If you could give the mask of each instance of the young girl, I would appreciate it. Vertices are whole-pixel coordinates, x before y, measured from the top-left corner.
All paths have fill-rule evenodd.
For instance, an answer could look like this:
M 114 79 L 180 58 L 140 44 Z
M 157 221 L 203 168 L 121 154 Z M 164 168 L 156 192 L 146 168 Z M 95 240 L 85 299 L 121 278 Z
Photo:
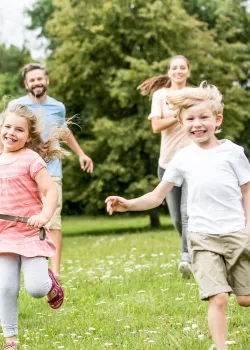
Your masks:
M 115 196 L 106 198 L 107 210 L 111 215 L 114 211 L 123 211 L 148 210 L 161 204 L 167 193 L 175 186 L 181 186 L 185 179 L 188 185 L 188 240 L 192 263 L 193 274 L 199 286 L 201 299 L 209 301 L 208 321 L 211 334 L 218 350 L 223 350 L 227 349 L 226 343 L 227 335 L 226 311 L 229 293 L 233 292 L 236 296 L 238 304 L 246 307 L 250 305 L 250 166 L 242 148 L 228 140 L 218 140 L 215 135 L 220 127 L 223 119 L 222 97 L 216 87 L 202 85 L 197 88 L 185 88 L 168 98 L 168 102 L 175 111 L 177 118 L 188 136 L 194 142 L 178 152 L 168 166 L 161 182 L 153 191 L 139 198 L 128 200 Z
M 186 57 L 179 55 L 172 58 L 169 65 L 168 75 L 158 76 L 148 79 L 138 87 L 143 95 L 149 95 L 152 100 L 151 112 L 148 118 L 151 122 L 154 133 L 161 133 L 161 142 L 159 163 L 158 170 L 158 176 L 161 181 L 165 170 L 168 166 L 170 161 L 177 152 L 182 148 L 188 145 L 190 142 L 183 129 L 179 124 L 174 116 L 174 112 L 170 110 L 166 102 L 166 98 L 171 91 L 185 88 L 187 79 L 190 75 L 190 66 Z M 173 221 L 175 228 L 182 237 L 182 252 L 181 261 L 179 265 L 179 270 L 184 278 L 189 278 L 191 273 L 190 264 L 190 258 L 187 245 L 187 189 L 185 181 L 181 187 L 174 187 L 168 194 L 166 199 L 170 215 Z
M 43 242 L 39 238 L 39 228 L 43 227 L 50 219 L 53 214 L 57 204 L 57 190 L 47 171 L 45 161 L 49 161 L 53 156 L 61 158 L 65 152 L 58 145 L 54 136 L 47 141 L 43 142 L 38 126 L 38 121 L 34 113 L 25 106 L 21 105 L 16 105 L 2 114 L 1 141 L 3 149 L 0 155 L 0 191 L 1 195 L 0 208 L 0 214 L 10 215 L 16 217 L 28 217 L 28 223 L 0 220 L 0 318 L 4 336 L 6 340 L 6 344 L 3 349 L 17 349 L 16 338 L 18 331 L 18 321 L 17 302 L 20 286 L 20 269 L 23 268 L 25 287 L 29 294 L 36 298 L 40 298 L 46 295 L 48 303 L 54 310 L 62 305 L 64 296 L 63 291 L 48 266 L 48 257 L 55 255 L 55 247 L 50 237 L 49 231 L 46 229 L 46 238 Z M 42 203 L 40 192 L 44 197 Z

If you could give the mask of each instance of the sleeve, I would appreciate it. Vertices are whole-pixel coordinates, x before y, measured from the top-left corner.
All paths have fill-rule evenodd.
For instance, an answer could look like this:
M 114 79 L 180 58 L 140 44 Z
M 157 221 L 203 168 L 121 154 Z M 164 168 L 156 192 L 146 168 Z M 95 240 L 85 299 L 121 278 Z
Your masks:
M 29 160 L 29 170 L 31 178 L 34 180 L 37 174 L 41 169 L 46 168 L 46 164 L 42 158 L 41 159 L 40 155 L 35 152 L 33 152 L 30 157 Z
M 180 160 L 177 154 L 170 162 L 166 169 L 162 179 L 164 181 L 175 183 L 175 187 L 176 186 L 180 187 L 182 185 L 184 178 L 181 171 L 180 170 L 179 163 L 180 165 Z
M 61 103 L 60 118 L 60 125 L 64 127 L 67 127 L 66 118 L 66 109 L 64 104 L 62 103 Z
M 241 147 L 239 147 L 239 151 L 235 161 L 233 164 L 234 170 L 238 179 L 239 183 L 240 187 L 248 182 L 250 182 L 250 165 L 248 160 L 244 152 L 244 149 Z
M 65 121 L 66 115 L 66 109 L 64 104 L 62 102 L 62 117 Z
M 150 116 L 149 114 L 148 118 L 150 120 L 155 117 L 162 117 L 162 98 L 159 90 L 155 92 L 154 93 L 152 97 L 151 110 Z

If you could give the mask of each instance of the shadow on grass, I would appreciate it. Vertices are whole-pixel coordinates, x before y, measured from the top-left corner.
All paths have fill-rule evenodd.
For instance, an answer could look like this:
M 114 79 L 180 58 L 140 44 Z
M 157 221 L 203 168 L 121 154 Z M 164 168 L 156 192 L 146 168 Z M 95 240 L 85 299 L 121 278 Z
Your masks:
M 63 233 L 64 238 L 65 237 L 69 237 L 86 236 L 113 235 L 118 234 L 116 235 L 124 234 L 128 234 L 143 233 L 147 232 L 149 233 L 159 231 L 175 230 L 172 224 L 166 224 L 168 225 L 163 225 L 159 228 L 151 228 L 150 226 L 140 227 L 142 228 L 134 227 L 114 228 L 103 229 L 99 228 L 95 230 L 91 229 L 80 232 L 80 231 L 72 233 Z

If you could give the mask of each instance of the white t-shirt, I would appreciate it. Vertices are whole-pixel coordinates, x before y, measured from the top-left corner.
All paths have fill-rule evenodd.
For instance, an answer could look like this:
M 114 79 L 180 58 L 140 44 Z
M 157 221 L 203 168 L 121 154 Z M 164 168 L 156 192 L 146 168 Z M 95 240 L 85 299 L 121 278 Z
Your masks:
M 221 140 L 219 146 L 205 151 L 194 143 L 180 150 L 170 163 L 165 172 L 163 177 L 163 181 L 174 182 L 176 186 L 181 186 L 184 179 L 188 182 L 188 214 L 189 218 L 188 225 L 188 231 L 213 234 L 224 234 L 237 231 L 244 228 L 246 223 L 244 210 L 242 202 L 242 195 L 240 186 L 250 181 L 250 167 L 249 162 L 244 153 L 244 149 L 228 140 Z
M 182 148 L 190 144 L 191 142 L 187 134 L 184 129 L 179 123 L 176 123 L 171 126 L 165 130 L 161 131 L 161 142 L 159 162 L 159 166 L 164 169 L 166 169 L 169 163 L 176 153 Z M 167 115 L 169 111 L 169 108 L 166 102 L 167 95 L 170 90 L 167 88 L 162 88 L 153 93 L 152 97 L 151 112 L 148 118 L 150 121 L 155 117 L 168 118 Z

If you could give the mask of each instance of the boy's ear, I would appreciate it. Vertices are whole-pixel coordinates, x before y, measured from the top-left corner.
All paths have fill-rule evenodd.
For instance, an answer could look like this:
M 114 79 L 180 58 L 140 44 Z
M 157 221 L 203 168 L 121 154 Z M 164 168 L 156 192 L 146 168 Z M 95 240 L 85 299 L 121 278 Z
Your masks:
M 219 113 L 216 118 L 216 125 L 219 126 L 222 124 L 223 120 L 223 114 L 221 113 Z

